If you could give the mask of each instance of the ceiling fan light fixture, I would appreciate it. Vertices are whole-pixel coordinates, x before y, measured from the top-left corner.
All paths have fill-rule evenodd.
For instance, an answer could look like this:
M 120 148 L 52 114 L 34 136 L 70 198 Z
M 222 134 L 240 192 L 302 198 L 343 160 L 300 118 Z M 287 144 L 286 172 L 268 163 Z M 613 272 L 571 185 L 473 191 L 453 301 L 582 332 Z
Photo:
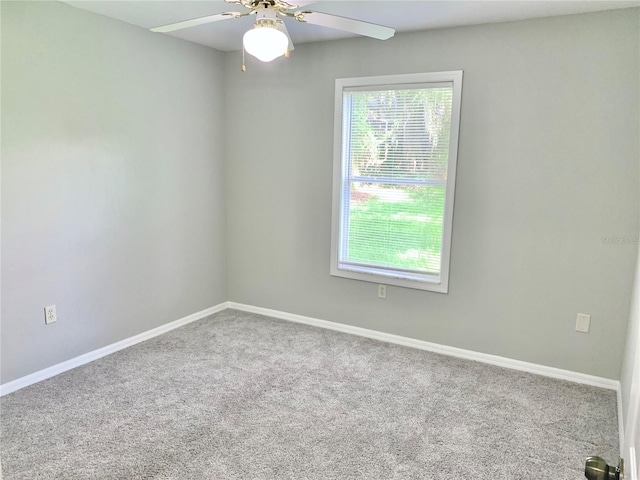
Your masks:
M 306 0 L 295 5 L 287 2 L 292 0 L 226 0 L 226 2 L 245 7 L 249 10 L 245 12 L 226 12 L 174 23 L 152 28 L 154 32 L 166 33 L 228 19 L 236 19 L 254 14 L 256 15 L 256 21 L 252 29 L 245 33 L 243 39 L 243 72 L 246 68 L 244 64 L 245 51 L 263 62 L 269 62 L 283 55 L 289 56 L 288 52 L 295 48 L 285 25 L 284 18 L 292 18 L 301 23 L 331 28 L 358 35 L 384 40 L 393 36 L 395 31 L 393 28 L 335 15 L 305 10 L 296 10 L 301 6 L 311 2 Z
M 244 50 L 261 61 L 265 62 L 269 62 L 285 54 L 288 48 L 288 38 L 284 33 L 276 28 L 275 22 L 263 21 L 259 20 L 252 29 L 248 31 L 244 34 L 243 40 Z

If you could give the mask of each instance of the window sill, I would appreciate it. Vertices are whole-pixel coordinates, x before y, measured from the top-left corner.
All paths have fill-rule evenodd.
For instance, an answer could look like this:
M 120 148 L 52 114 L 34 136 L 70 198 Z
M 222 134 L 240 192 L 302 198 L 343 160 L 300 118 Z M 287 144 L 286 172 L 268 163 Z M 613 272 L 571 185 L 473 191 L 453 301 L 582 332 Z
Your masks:
M 332 264 L 330 274 L 334 276 L 379 284 L 391 285 L 401 287 L 448 294 L 448 285 L 441 282 L 441 277 L 437 277 L 433 275 L 424 275 L 389 271 L 372 267 L 362 267 L 341 265 L 340 267 Z

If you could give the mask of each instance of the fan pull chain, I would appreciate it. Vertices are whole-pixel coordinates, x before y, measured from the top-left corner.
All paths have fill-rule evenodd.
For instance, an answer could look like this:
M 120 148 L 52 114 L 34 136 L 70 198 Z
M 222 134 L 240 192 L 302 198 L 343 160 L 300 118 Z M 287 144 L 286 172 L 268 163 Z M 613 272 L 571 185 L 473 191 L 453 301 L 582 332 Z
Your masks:
M 242 66 L 241 68 L 242 72 L 246 72 L 245 59 L 245 51 L 244 46 L 243 44 L 242 53 Z

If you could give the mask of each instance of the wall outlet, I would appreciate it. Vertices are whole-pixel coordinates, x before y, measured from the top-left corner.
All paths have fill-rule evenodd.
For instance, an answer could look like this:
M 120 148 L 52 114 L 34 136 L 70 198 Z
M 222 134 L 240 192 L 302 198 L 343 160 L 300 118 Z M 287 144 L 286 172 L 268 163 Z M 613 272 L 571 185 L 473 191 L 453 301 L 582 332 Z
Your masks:
M 577 316 L 576 323 L 576 331 L 584 333 L 589 333 L 591 316 L 590 315 L 582 314 L 579 313 Z
M 56 308 L 55 304 L 51 306 L 48 306 L 44 308 L 45 316 L 45 324 L 49 324 L 53 323 L 57 321 Z
M 378 285 L 378 297 L 384 299 L 386 298 L 386 285 Z

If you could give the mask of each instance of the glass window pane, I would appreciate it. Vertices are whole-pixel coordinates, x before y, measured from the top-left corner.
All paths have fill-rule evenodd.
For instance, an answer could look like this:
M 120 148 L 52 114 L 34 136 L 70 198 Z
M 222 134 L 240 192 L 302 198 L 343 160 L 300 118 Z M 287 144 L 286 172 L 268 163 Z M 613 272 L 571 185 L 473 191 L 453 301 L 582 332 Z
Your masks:
M 348 216 L 348 235 L 346 257 L 342 260 L 349 263 L 362 264 L 426 273 L 439 274 L 442 239 L 445 195 L 445 185 L 416 186 L 412 185 L 391 185 L 368 183 L 351 183 Z
M 449 87 L 427 88 L 400 90 L 349 92 L 351 108 L 349 121 L 350 149 L 349 155 L 351 176 L 423 179 L 439 179 L 446 180 L 447 162 L 449 155 L 449 147 L 453 89 Z

